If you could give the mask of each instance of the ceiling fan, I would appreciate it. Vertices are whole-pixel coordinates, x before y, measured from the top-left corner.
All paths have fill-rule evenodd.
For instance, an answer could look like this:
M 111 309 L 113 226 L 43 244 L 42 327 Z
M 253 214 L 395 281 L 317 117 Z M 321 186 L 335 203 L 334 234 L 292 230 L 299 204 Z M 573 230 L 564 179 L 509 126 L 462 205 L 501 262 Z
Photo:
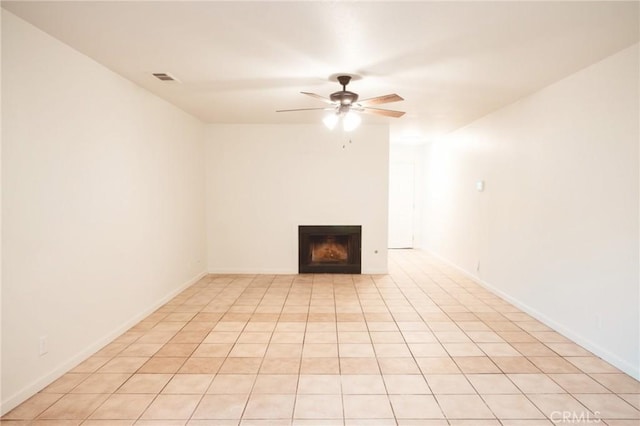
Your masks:
M 333 111 L 323 119 L 324 124 L 332 130 L 342 117 L 344 130 L 349 131 L 354 129 L 360 124 L 361 118 L 354 112 L 371 114 L 397 118 L 403 116 L 406 112 L 371 107 L 371 106 L 400 101 L 405 100 L 397 94 L 390 94 L 358 101 L 359 94 L 345 90 L 352 77 L 348 75 L 342 75 L 337 77 L 338 82 L 342 85 L 342 90 L 332 93 L 329 98 L 324 97 L 314 93 L 306 92 L 300 92 L 303 94 L 320 100 L 330 105 L 330 106 L 322 108 L 307 108 L 280 110 L 275 112 L 288 112 L 312 110 L 320 110 Z

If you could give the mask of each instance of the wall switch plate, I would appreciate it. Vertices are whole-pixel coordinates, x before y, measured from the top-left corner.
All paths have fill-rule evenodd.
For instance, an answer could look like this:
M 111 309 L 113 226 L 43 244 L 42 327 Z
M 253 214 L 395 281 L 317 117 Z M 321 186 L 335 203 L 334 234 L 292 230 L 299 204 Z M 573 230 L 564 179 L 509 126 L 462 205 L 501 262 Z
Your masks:
M 480 192 L 484 191 L 485 183 L 483 180 L 480 180 L 476 181 L 476 188 L 478 192 Z

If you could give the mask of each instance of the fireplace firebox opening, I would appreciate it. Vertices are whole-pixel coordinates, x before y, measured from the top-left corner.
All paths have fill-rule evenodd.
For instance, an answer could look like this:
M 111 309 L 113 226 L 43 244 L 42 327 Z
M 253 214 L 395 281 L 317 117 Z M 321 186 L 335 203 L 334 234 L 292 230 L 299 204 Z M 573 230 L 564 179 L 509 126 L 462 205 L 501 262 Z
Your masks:
M 299 273 L 340 273 L 361 274 L 361 226 L 299 226 Z

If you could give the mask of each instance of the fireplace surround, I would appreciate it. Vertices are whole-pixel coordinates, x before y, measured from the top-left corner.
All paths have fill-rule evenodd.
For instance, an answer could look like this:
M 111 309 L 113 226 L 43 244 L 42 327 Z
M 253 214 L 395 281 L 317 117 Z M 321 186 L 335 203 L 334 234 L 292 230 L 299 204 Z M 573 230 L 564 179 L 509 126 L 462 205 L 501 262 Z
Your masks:
M 299 273 L 338 273 L 361 274 L 361 226 L 314 226 L 302 225 L 298 227 L 299 253 Z

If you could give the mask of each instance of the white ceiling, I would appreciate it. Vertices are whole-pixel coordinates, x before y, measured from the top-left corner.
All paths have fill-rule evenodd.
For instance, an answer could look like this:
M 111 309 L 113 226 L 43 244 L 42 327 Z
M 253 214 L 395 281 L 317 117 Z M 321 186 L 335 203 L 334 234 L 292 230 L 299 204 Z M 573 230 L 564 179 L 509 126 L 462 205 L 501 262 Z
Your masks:
M 326 96 L 340 88 L 333 78 L 341 72 L 361 76 L 348 87 L 364 98 L 398 92 L 406 101 L 380 106 L 408 112 L 400 119 L 365 116 L 365 122 L 390 122 L 392 142 L 421 142 L 461 126 L 639 41 L 639 2 L 398 2 L 347 2 L 329 1 L 315 2 L 109 1 L 104 2 L 86 1 L 2 1 L 3 7 L 127 78 L 208 123 L 309 123 L 321 120 L 322 111 L 275 113 L 277 109 L 320 107 L 324 104 L 298 93 L 307 90 Z M 154 72 L 168 72 L 182 83 L 162 83 L 150 75 Z

